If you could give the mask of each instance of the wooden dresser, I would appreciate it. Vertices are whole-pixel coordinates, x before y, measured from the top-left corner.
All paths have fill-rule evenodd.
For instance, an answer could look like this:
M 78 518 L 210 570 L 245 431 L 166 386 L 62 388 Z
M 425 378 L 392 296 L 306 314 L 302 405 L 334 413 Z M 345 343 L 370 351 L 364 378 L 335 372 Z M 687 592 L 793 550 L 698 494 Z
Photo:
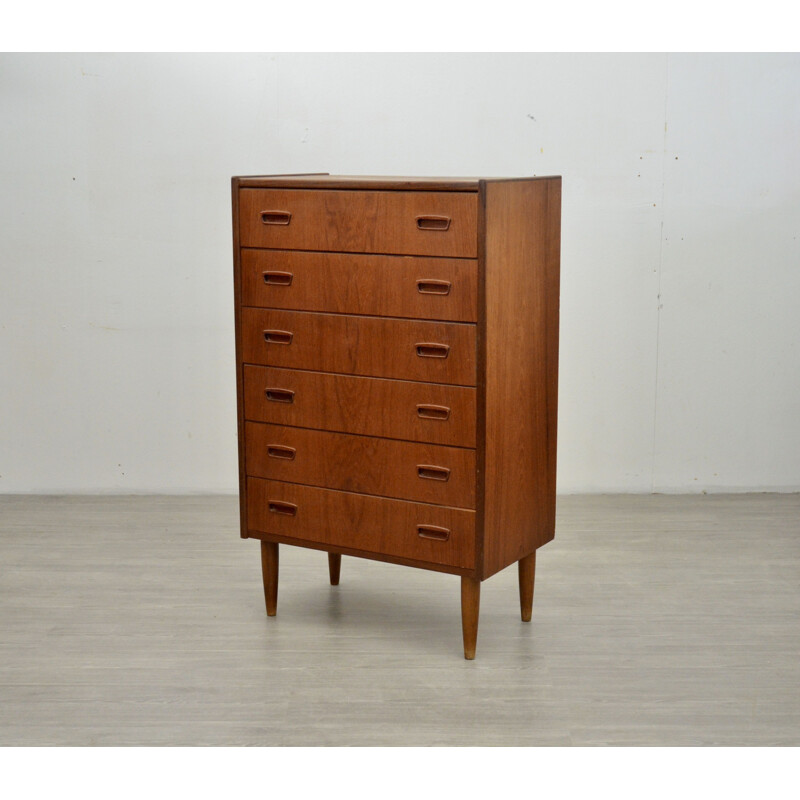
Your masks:
M 338 585 L 342 553 L 460 575 L 464 657 L 475 658 L 481 581 L 517 561 L 522 620 L 531 618 L 536 549 L 553 538 L 555 516 L 558 332 L 561 179 L 557 177 L 514 179 L 462 179 L 353 177 L 319 174 L 232 178 L 241 536 L 260 540 L 267 615 L 276 614 L 279 543 L 327 550 L 331 582 Z

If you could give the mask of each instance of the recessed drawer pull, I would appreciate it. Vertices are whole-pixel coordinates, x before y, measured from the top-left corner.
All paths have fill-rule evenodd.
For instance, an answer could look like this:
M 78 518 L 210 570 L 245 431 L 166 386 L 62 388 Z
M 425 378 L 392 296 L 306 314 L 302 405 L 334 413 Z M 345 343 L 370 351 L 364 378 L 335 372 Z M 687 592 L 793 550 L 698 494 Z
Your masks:
M 295 516 L 297 512 L 297 505 L 291 503 L 280 501 L 269 501 L 268 506 L 269 512 L 282 515 Z
M 417 405 L 417 411 L 418 417 L 426 419 L 441 420 L 443 421 L 449 419 L 450 413 L 450 408 L 443 406 L 422 404 L 424 405 Z
M 449 295 L 451 288 L 451 282 L 442 280 L 427 280 L 421 279 L 416 282 L 418 292 L 422 294 L 439 295 Z
M 288 446 L 278 445 L 267 445 L 267 456 L 274 458 L 288 460 L 294 460 L 296 453 L 296 449 Z
M 269 225 L 282 225 L 286 226 L 290 224 L 292 213 L 285 211 L 261 211 L 261 219 L 264 224 Z
M 447 541 L 450 536 L 450 530 L 446 528 L 437 526 L 423 524 L 417 526 L 417 533 L 420 538 L 436 540 L 437 541 Z
M 290 286 L 292 283 L 294 273 L 278 271 L 265 271 L 263 274 L 264 282 L 265 284 L 279 286 Z
M 440 358 L 447 358 L 450 349 L 449 345 L 436 343 L 416 343 L 416 352 L 419 357 Z
M 450 228 L 451 217 L 431 215 L 423 215 L 417 217 L 416 220 L 417 228 L 421 230 L 442 231 L 446 231 Z
M 265 393 L 268 400 L 274 402 L 286 403 L 290 404 L 293 403 L 294 391 L 285 389 L 275 388 L 266 388 Z
M 446 482 L 449 478 L 451 469 L 443 467 L 430 465 L 417 465 L 417 472 L 419 478 L 435 480 Z
M 267 343 L 286 345 L 291 344 L 293 337 L 293 333 L 288 331 L 274 330 L 264 330 L 264 338 Z

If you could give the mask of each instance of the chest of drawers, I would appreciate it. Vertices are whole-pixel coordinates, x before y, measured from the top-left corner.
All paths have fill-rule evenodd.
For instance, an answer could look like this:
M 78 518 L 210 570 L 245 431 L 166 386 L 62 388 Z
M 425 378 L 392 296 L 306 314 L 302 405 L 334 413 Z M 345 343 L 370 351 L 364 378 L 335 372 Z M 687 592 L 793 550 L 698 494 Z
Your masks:
M 561 178 L 516 179 L 363 178 L 321 175 L 239 177 L 232 180 L 241 536 L 260 540 L 267 615 L 276 615 L 279 544 L 327 550 L 331 582 L 338 585 L 342 554 L 455 574 L 460 577 L 464 657 L 475 658 L 481 581 L 518 562 L 522 620 L 531 619 L 536 550 L 554 537 L 555 501 Z

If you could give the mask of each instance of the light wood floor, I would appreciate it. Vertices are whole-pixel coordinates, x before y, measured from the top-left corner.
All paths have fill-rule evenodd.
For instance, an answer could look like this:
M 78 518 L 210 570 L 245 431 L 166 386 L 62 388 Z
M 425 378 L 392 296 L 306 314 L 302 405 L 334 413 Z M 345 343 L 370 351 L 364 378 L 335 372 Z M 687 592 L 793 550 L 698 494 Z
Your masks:
M 462 660 L 458 577 L 344 557 L 340 587 L 329 586 L 325 553 L 282 546 L 278 617 L 265 617 L 257 542 L 239 540 L 234 497 L 0 497 L 0 745 L 796 745 L 800 744 L 800 495 L 618 496 L 560 498 L 556 540 L 538 552 L 533 623 L 520 622 L 514 568 L 484 582 L 476 661 Z

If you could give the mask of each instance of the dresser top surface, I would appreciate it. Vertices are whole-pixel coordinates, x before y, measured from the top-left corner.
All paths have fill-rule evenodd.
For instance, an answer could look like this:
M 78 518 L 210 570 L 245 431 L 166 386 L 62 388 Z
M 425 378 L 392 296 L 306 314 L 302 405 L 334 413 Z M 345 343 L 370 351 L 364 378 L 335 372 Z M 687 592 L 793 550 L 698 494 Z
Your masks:
M 481 181 L 538 180 L 554 176 L 538 176 L 522 178 L 435 177 L 379 176 L 350 176 L 320 173 L 314 174 L 247 176 L 234 177 L 240 187 L 250 188 L 331 189 L 360 189 L 454 191 L 477 192 Z

